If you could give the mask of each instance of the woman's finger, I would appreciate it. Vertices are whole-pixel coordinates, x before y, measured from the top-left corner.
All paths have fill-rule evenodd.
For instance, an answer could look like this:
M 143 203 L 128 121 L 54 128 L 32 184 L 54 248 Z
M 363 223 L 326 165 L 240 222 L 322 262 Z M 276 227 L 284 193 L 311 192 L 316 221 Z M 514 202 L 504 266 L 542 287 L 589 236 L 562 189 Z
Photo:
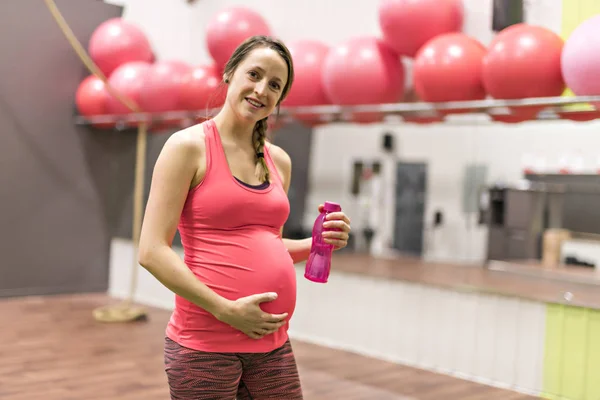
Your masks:
M 326 231 L 321 234 L 325 238 L 340 239 L 344 239 L 348 240 L 349 236 L 348 232 L 339 230 L 340 231 Z
M 261 329 L 270 331 L 273 330 L 277 330 L 282 326 L 285 324 L 285 320 L 284 322 L 270 323 L 266 323 L 261 325 Z
M 253 339 L 258 339 L 262 338 L 262 335 L 257 334 L 259 333 L 254 332 L 251 332 L 247 333 L 248 336 Z
M 348 232 L 351 230 L 351 227 L 345 222 L 341 220 L 336 220 L 332 221 L 328 221 L 323 224 L 324 227 L 328 229 L 339 229 L 343 231 Z
M 326 218 L 327 221 L 331 221 L 338 220 L 342 221 L 349 225 L 350 224 L 350 220 L 348 216 L 347 216 L 342 212 L 333 212 L 329 214 L 328 214 Z
M 344 247 L 347 245 L 347 241 L 335 239 L 325 239 L 324 242 L 333 245 L 337 247 Z

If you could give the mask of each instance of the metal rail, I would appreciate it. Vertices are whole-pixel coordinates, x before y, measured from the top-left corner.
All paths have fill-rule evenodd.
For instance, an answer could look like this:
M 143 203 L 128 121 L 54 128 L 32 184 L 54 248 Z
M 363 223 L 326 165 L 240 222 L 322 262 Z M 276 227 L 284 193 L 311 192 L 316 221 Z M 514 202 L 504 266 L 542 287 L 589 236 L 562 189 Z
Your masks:
M 555 119 L 560 119 L 561 115 L 576 114 L 582 111 L 596 111 L 600 117 L 600 108 L 590 103 L 597 102 L 600 106 L 600 96 L 560 96 L 556 97 L 530 98 L 510 100 L 491 99 L 471 101 L 456 101 L 439 103 L 421 102 L 412 102 L 381 104 L 370 104 L 351 106 L 329 105 L 297 107 L 284 107 L 280 109 L 279 119 L 285 122 L 300 117 L 315 117 L 323 122 L 349 121 L 352 114 L 363 113 L 379 113 L 385 116 L 435 117 L 457 111 L 463 113 L 497 115 L 510 115 L 512 109 L 527 107 L 538 107 L 542 108 L 537 117 L 542 120 Z M 205 118 L 209 115 L 215 115 L 220 109 L 215 109 L 188 111 L 175 111 L 159 113 L 134 113 L 119 115 L 98 115 L 86 117 L 79 115 L 75 115 L 75 123 L 79 125 L 104 124 L 112 124 L 123 127 L 127 125 L 142 122 L 147 122 L 151 124 L 170 121 L 178 121 L 190 125 L 199 119 Z

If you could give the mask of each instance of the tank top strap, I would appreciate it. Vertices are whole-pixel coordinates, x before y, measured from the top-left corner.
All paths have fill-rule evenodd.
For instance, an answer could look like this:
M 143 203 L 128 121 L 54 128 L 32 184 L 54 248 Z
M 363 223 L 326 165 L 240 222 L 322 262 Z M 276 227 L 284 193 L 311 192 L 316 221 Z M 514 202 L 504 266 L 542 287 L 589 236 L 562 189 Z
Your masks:
M 214 121 L 211 119 L 203 122 L 204 128 L 207 164 L 206 169 L 206 176 L 211 172 L 211 174 L 225 174 L 229 168 L 224 154 L 220 140 L 220 137 L 217 131 Z
M 269 145 L 265 145 L 264 148 L 265 159 L 272 176 L 280 186 L 284 186 L 283 185 L 282 179 L 277 168 L 270 154 Z

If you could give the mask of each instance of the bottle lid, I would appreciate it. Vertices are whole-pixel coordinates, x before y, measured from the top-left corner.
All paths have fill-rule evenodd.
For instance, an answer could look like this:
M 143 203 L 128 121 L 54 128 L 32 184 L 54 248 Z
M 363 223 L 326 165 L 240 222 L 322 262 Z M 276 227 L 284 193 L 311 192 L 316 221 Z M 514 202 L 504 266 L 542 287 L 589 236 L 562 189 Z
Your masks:
M 341 211 L 341 207 L 338 203 L 330 202 L 326 201 L 324 204 L 324 210 L 327 212 L 337 212 Z

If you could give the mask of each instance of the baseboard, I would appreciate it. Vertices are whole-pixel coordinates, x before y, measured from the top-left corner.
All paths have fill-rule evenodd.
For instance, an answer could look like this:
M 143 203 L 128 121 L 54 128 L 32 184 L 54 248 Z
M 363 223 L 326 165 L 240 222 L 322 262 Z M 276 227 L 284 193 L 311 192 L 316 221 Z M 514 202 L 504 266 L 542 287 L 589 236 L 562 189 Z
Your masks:
M 104 293 L 108 291 L 108 286 L 106 282 L 101 284 L 68 286 L 44 287 L 12 288 L 10 289 L 0 289 L 0 298 L 34 296 L 44 296 L 66 294 L 95 293 Z

